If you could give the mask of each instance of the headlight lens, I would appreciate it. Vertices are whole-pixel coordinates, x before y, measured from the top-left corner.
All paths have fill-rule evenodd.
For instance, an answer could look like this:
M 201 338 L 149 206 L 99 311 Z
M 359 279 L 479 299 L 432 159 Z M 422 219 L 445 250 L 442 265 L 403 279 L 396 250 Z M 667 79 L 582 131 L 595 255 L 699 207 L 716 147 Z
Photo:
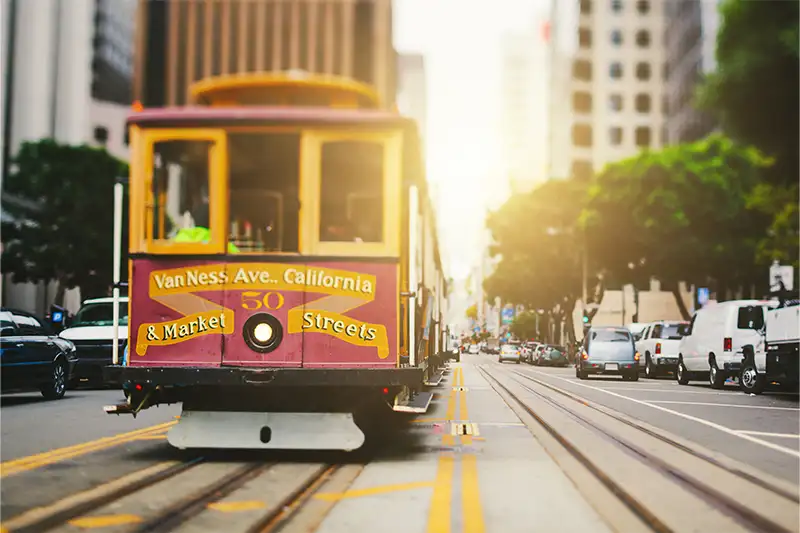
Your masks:
M 248 347 L 254 351 L 261 353 L 267 353 L 276 349 L 282 340 L 283 330 L 281 323 L 273 316 L 266 313 L 259 313 L 251 316 L 245 323 L 242 332 L 243 337 Z

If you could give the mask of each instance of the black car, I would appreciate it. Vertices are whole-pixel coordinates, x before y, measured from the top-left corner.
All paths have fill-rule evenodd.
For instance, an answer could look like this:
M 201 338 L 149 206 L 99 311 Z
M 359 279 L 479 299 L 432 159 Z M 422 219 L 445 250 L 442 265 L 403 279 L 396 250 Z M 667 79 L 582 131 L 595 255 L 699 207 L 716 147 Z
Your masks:
M 592 327 L 587 333 L 582 346 L 575 366 L 576 370 L 576 378 L 585 379 L 591 374 L 622 375 L 624 380 L 637 381 L 639 376 L 639 355 L 636 350 L 632 335 L 626 328 L 606 327 Z
M 567 358 L 567 351 L 564 347 L 556 345 L 548 344 L 542 351 L 538 359 L 536 364 L 540 366 L 553 366 L 564 367 L 568 366 L 569 362 Z
M 63 397 L 77 361 L 74 345 L 69 341 L 58 337 L 35 316 L 18 310 L 4 308 L 0 310 L 0 373 L 3 392 L 14 390 L 39 390 L 46 399 L 59 399 Z

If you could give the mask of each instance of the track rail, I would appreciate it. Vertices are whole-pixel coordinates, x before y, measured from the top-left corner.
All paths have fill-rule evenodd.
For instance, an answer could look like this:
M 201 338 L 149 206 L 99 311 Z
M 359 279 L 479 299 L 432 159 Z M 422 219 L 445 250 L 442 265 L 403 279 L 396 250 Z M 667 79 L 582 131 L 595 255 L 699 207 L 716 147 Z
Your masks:
M 589 418 L 546 395 L 518 379 L 509 376 L 514 383 L 561 412 L 566 413 L 583 426 L 646 466 L 657 471 L 713 508 L 735 521 L 744 528 L 752 531 L 770 533 L 788 533 L 792 531 L 763 514 L 746 506 L 747 502 L 739 500 L 692 476 L 691 472 L 676 467 L 659 456 L 607 429 Z M 613 481 L 609 475 L 559 431 L 549 424 L 524 401 L 487 370 L 479 367 L 480 372 L 491 382 L 495 383 L 509 397 L 531 416 L 653 531 L 669 532 L 674 530 L 655 516 L 636 496 Z M 713 458 L 656 433 L 584 398 L 565 391 L 517 371 L 510 371 L 515 375 L 540 385 L 569 399 L 624 424 L 646 435 L 681 451 L 782 498 L 797 503 L 797 496 L 745 472 L 725 465 Z
M 68 497 L 49 506 L 38 508 L 13 518 L 3 525 L 3 531 L 10 533 L 41 533 L 62 526 L 75 519 L 88 516 L 101 510 L 110 504 L 118 504 L 121 512 L 136 513 L 139 509 L 134 505 L 121 500 L 151 490 L 166 489 L 168 495 L 170 487 L 164 485 L 180 475 L 185 474 L 202 464 L 212 464 L 206 457 L 199 457 L 171 465 L 155 465 L 122 477 L 105 485 Z M 198 518 L 210 504 L 218 502 L 278 466 L 286 467 L 286 463 L 258 462 L 251 461 L 240 465 L 220 477 L 159 510 L 156 514 L 130 526 L 128 530 L 132 533 L 154 532 L 159 533 L 176 530 L 184 524 Z M 226 530 L 250 533 L 275 533 L 281 530 L 327 482 L 341 467 L 336 464 L 320 463 L 318 467 L 310 469 L 304 467 L 304 474 L 281 484 L 278 493 L 284 495 L 274 502 L 269 502 L 262 514 L 254 517 L 249 524 L 238 524 Z

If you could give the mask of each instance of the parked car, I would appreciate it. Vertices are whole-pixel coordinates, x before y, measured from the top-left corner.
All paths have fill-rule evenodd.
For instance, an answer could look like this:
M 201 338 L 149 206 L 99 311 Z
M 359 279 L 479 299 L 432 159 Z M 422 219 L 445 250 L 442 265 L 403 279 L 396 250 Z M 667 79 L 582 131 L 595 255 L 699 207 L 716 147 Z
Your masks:
M 499 353 L 498 358 L 498 362 L 502 363 L 506 361 L 511 361 L 520 364 L 521 358 L 520 349 L 519 345 L 514 345 L 509 343 L 502 346 Z
M 624 380 L 637 381 L 639 377 L 638 370 L 639 355 L 636 350 L 632 334 L 628 329 L 619 327 L 591 327 L 585 336 L 579 357 L 576 363 L 576 378 L 585 379 L 590 375 L 598 374 L 611 375 L 621 375 Z
M 4 308 L 0 310 L 0 374 L 3 392 L 15 390 L 39 390 L 44 397 L 51 400 L 62 398 L 65 394 L 68 382 L 74 370 L 77 360 L 75 347 L 72 342 L 58 337 L 41 321 L 33 315 L 13 309 Z
M 684 385 L 693 380 L 708 379 L 713 388 L 722 388 L 728 378 L 739 374 L 744 356 L 744 346 L 756 346 L 762 339 L 760 331 L 765 327 L 765 310 L 777 307 L 776 303 L 760 300 L 735 300 L 710 305 L 697 311 L 691 321 L 686 335 L 680 341 L 676 377 L 679 384 Z
M 652 379 L 666 373 L 673 373 L 677 367 L 680 340 L 686 335 L 689 329 L 689 322 L 683 321 L 658 321 L 646 325 L 639 338 L 636 342 L 637 351 L 642 355 L 640 370 L 644 370 L 645 376 Z
M 469 346 L 468 353 L 473 354 L 478 354 L 480 353 L 480 349 L 479 345 L 475 344 L 472 344 Z
M 70 340 L 75 344 L 79 361 L 75 370 L 74 380 L 86 380 L 95 385 L 103 385 L 103 368 L 112 364 L 113 339 L 114 335 L 113 318 L 113 299 L 108 297 L 86 300 L 73 319 L 69 321 L 67 329 L 61 330 L 60 337 Z M 127 341 L 128 333 L 128 297 L 119 297 L 119 304 L 118 345 L 120 355 Z
M 761 394 L 768 382 L 777 381 L 786 388 L 796 387 L 798 382 L 800 353 L 800 303 L 792 302 L 777 309 L 771 309 L 766 312 L 765 326 L 761 340 L 757 345 L 745 345 L 743 349 L 744 358 L 739 378 L 739 386 L 743 392 L 751 394 Z
M 556 345 L 548 344 L 543 347 L 540 353 L 537 362 L 538 366 L 550 366 L 567 367 L 569 364 L 566 348 Z

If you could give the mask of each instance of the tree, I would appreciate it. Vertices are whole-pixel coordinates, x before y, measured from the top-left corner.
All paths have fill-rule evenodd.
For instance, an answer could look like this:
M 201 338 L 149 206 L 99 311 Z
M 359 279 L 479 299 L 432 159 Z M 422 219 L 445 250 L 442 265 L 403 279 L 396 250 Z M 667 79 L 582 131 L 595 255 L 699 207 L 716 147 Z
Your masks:
M 800 76 L 797 67 L 800 56 L 800 6 L 797 2 L 756 2 L 748 0 L 727 0 L 720 6 L 721 22 L 716 43 L 716 71 L 706 77 L 699 89 L 699 103 L 717 118 L 724 131 L 740 142 L 756 146 L 777 160 L 772 175 L 774 183 L 797 184 L 800 143 L 798 118 L 800 114 Z
M 472 320 L 477 320 L 478 318 L 477 310 L 477 306 L 478 305 L 474 304 L 467 308 L 466 313 L 466 317 Z
M 62 303 L 64 290 L 80 286 L 87 296 L 106 294 L 113 279 L 113 188 L 117 177 L 127 175 L 127 165 L 100 149 L 84 146 L 60 145 L 49 139 L 32 143 L 24 143 L 12 163 L 12 169 L 4 184 L 4 208 L 14 219 L 2 225 L 4 246 L 2 257 L 4 271 L 11 274 L 16 282 L 58 281 L 59 287 L 56 302 Z M 127 224 L 123 222 L 123 262 L 127 246 Z M 122 268 L 123 278 L 127 278 L 127 269 Z M 13 198 L 10 203 L 5 196 Z
M 584 216 L 588 227 L 589 252 L 616 281 L 624 283 L 640 283 L 654 276 L 674 292 L 681 313 L 688 318 L 688 313 L 678 290 L 679 281 L 702 284 L 715 279 L 718 291 L 751 284 L 764 277 L 765 266 L 756 261 L 757 246 L 769 223 L 769 217 L 748 206 L 748 200 L 772 162 L 754 148 L 740 145 L 721 135 L 716 134 L 695 143 L 671 146 L 659 151 L 646 151 L 635 157 L 609 165 L 598 177 L 590 193 L 590 199 Z
M 515 316 L 514 320 L 509 328 L 512 334 L 517 338 L 523 340 L 537 337 L 539 330 L 539 320 L 536 312 L 526 311 Z
M 495 243 L 490 251 L 501 259 L 492 275 L 484 281 L 484 287 L 490 298 L 499 297 L 503 302 L 522 305 L 529 309 L 543 309 L 554 314 L 555 321 L 566 320 L 568 333 L 573 337 L 572 314 L 576 301 L 582 293 L 581 264 L 583 241 L 579 219 L 586 196 L 587 188 L 585 183 L 572 179 L 546 181 L 530 193 L 511 197 L 499 210 L 490 214 L 487 223 Z M 595 275 L 589 282 L 593 290 L 599 281 Z

